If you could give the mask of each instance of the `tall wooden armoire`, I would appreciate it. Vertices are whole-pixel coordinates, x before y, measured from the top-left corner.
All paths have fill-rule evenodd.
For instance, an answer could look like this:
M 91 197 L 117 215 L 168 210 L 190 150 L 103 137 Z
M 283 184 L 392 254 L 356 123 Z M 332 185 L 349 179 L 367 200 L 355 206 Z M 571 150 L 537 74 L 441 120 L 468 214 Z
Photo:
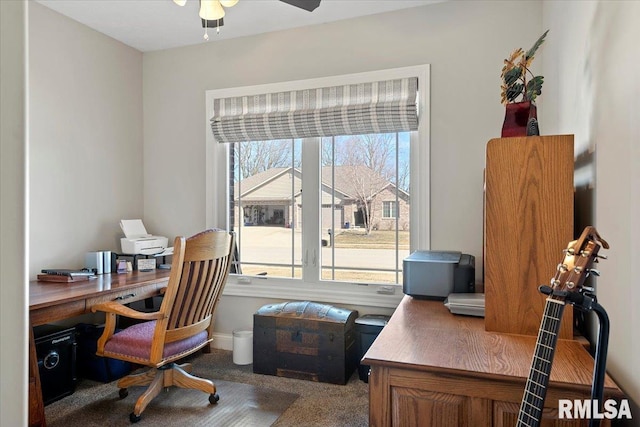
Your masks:
M 574 196 L 573 180 L 574 168 L 573 135 L 568 135 L 491 139 L 486 146 L 484 256 L 485 308 L 485 327 L 487 331 L 531 335 L 537 335 L 544 308 L 545 297 L 537 290 L 542 283 L 548 285 L 563 257 L 562 251 L 573 238 Z M 566 308 L 560 332 L 560 338 L 573 338 L 571 306 Z

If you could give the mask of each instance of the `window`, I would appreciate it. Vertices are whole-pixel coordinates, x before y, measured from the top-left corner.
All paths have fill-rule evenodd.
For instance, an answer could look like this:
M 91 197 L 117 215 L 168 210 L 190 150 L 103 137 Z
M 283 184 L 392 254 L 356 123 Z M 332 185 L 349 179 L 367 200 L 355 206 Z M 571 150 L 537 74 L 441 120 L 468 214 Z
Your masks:
M 209 129 L 207 133 L 207 225 L 232 229 L 237 233 L 240 281 L 232 275 L 225 294 L 286 298 L 320 299 L 328 291 L 333 295 L 329 301 L 386 306 L 381 301 L 391 297 L 377 292 L 382 286 L 402 283 L 402 261 L 414 248 L 428 249 L 428 169 L 416 166 L 428 164 L 428 66 L 421 66 L 383 72 L 252 87 L 207 91 L 207 117 L 213 117 L 214 100 L 222 98 L 378 80 L 405 75 L 419 76 L 421 121 L 417 131 L 390 132 L 244 141 L 222 144 L 215 141 Z M 392 297 L 397 301 L 401 292 Z M 219 200 L 228 200 L 226 206 Z
M 393 219 L 397 217 L 396 210 L 396 205 L 395 201 L 383 201 L 383 210 L 382 217 L 385 219 Z
M 321 178 L 323 206 L 321 212 L 321 233 L 324 237 L 321 255 L 322 279 L 360 283 L 401 283 L 401 260 L 409 255 L 409 180 L 410 132 L 331 137 L 322 139 Z M 382 213 L 387 198 L 397 199 L 407 206 L 406 215 L 401 221 L 387 221 Z
M 302 234 L 303 226 L 302 203 L 303 174 L 301 162 L 301 139 L 239 142 L 232 144 L 229 150 L 229 164 L 234 165 L 229 190 L 233 196 L 230 200 L 229 219 L 237 236 L 238 260 L 236 273 L 274 277 L 302 278 Z

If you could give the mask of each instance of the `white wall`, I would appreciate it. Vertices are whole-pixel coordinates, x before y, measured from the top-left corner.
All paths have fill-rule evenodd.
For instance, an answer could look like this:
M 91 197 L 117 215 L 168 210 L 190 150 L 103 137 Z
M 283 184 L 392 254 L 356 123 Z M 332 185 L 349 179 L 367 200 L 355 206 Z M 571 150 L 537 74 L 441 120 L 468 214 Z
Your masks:
M 26 60 L 27 50 L 27 3 L 16 1 L 11 2 L 1 1 L 0 7 L 0 201 L 0 317 L 0 335 L 2 342 L 0 350 L 0 410 L 2 427 L 26 425 L 27 416 L 28 388 L 27 383 L 27 329 L 27 251 L 26 180 L 27 130 L 26 124 L 27 88 Z
M 640 3 L 620 1 L 578 2 L 551 2 L 544 2 L 543 26 L 550 29 L 548 44 L 543 48 L 545 84 L 544 99 L 545 122 L 552 133 L 575 133 L 577 155 L 586 150 L 595 152 L 595 209 L 594 224 L 602 236 L 611 246 L 611 250 L 603 251 L 610 259 L 597 265 L 603 275 L 598 279 L 597 292 L 599 301 L 609 314 L 611 327 L 608 361 L 608 370 L 617 382 L 637 404 L 640 400 L 640 371 L 636 368 L 640 357 L 640 314 L 640 290 L 635 272 L 639 256 L 640 224 L 640 123 L 637 118 L 640 107 L 640 61 L 638 57 L 640 37 Z M 634 417 L 640 417 L 637 408 Z
M 142 79 L 142 53 L 34 2 L 30 2 L 29 20 L 30 124 L 30 274 L 32 279 L 41 268 L 75 268 L 84 266 L 84 252 L 98 250 L 119 250 L 119 219 L 143 217 Z
M 431 63 L 431 249 L 455 249 L 475 254 L 478 264 L 477 276 L 481 278 L 482 234 L 482 193 L 485 142 L 500 135 L 504 111 L 500 103 L 500 72 L 503 59 L 516 47 L 530 45 L 541 33 L 541 4 L 537 2 L 464 2 L 456 1 L 361 18 L 170 50 L 145 53 L 143 70 L 144 98 L 144 128 L 145 218 L 150 226 L 170 236 L 193 234 L 205 227 L 205 135 L 208 130 L 204 98 L 206 90 L 321 77 Z M 246 325 L 261 300 L 224 297 L 219 309 L 217 331 L 230 333 L 234 325 Z

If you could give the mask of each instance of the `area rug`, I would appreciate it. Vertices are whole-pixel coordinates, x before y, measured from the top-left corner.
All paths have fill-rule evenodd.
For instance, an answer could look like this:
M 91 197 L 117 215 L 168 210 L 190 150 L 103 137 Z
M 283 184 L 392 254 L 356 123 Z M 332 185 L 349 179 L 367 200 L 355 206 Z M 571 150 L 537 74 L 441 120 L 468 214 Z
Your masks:
M 286 409 L 297 399 L 299 395 L 254 385 L 216 380 L 217 391 L 220 396 L 220 401 L 214 405 L 209 404 L 207 394 L 200 391 L 172 387 L 163 392 L 148 405 L 136 426 L 183 426 L 256 427 L 271 426 Z M 131 426 L 129 415 L 132 411 L 136 400 L 144 389 L 140 387 L 131 387 L 126 398 L 120 400 L 115 382 L 104 384 L 82 379 L 74 394 L 51 404 L 44 408 L 48 427 Z

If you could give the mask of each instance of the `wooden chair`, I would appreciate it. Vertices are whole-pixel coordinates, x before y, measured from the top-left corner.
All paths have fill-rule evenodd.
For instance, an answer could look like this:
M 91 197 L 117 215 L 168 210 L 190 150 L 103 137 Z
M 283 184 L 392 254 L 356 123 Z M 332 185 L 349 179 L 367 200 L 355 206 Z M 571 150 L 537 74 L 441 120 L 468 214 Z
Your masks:
M 234 245 L 234 235 L 224 231 L 207 230 L 189 238 L 177 237 L 174 243 L 174 251 L 170 278 L 159 311 L 150 313 L 139 312 L 119 303 L 112 301 L 94 306 L 92 310 L 106 312 L 105 329 L 97 344 L 97 355 L 133 362 L 150 367 L 149 371 L 130 375 L 119 380 L 117 384 L 121 398 L 127 397 L 129 386 L 149 386 L 138 399 L 129 420 L 134 423 L 139 421 L 142 413 L 153 398 L 165 387 L 174 386 L 197 389 L 209 394 L 209 402 L 213 404 L 220 400 L 212 381 L 191 375 L 192 366 L 188 363 L 179 365 L 174 362 L 207 346 L 212 340 L 214 313 L 227 279 Z M 117 315 L 145 321 L 115 333 Z

